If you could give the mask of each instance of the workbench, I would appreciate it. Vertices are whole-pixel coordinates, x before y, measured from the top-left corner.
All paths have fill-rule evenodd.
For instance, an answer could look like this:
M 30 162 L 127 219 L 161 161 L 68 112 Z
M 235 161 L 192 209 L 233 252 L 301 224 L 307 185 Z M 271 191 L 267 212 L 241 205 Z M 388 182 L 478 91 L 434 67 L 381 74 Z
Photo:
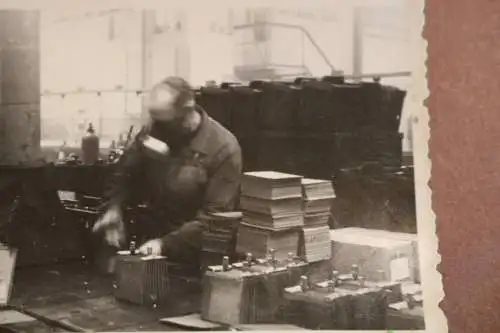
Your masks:
M 0 170 L 0 234 L 6 238 L 5 243 L 19 249 L 18 263 L 20 267 L 15 275 L 13 295 L 11 301 L 15 305 L 24 306 L 30 310 L 53 319 L 66 319 L 76 326 L 95 331 L 155 331 L 178 330 L 180 328 L 165 325 L 159 322 L 160 318 L 176 316 L 199 312 L 200 295 L 182 288 L 173 287 L 178 293 L 172 295 L 172 305 L 165 309 L 145 308 L 117 302 L 113 296 L 113 278 L 100 275 L 94 266 L 78 260 L 68 263 L 52 265 L 49 261 L 90 257 L 93 247 L 88 225 L 66 209 L 57 196 L 57 190 L 71 190 L 89 195 L 101 196 L 106 179 L 112 171 L 111 166 L 44 166 L 30 169 L 6 168 Z M 336 189 L 339 202 L 337 212 L 346 211 L 350 214 L 339 214 L 338 221 L 347 221 L 345 226 L 354 226 L 350 221 L 375 220 L 362 218 L 365 212 L 371 213 L 376 205 L 386 216 L 388 198 L 398 198 L 395 206 L 410 206 L 395 218 L 385 219 L 399 221 L 401 216 L 406 216 L 409 222 L 402 225 L 414 226 L 413 175 L 410 171 L 408 176 L 403 175 L 387 181 L 376 179 L 377 188 L 369 181 L 353 181 L 360 178 L 356 173 L 337 179 Z M 52 328 L 41 324 L 26 323 L 13 325 L 12 330 L 19 332 L 54 332 Z M 395 181 L 403 191 L 381 195 L 381 188 L 391 189 Z M 375 202 L 359 199 L 361 194 L 370 198 L 381 198 Z M 400 225 L 395 225 L 394 231 L 402 231 Z M 18 208 L 11 221 L 13 207 Z
M 182 330 L 182 328 L 170 326 L 160 323 L 159 319 L 167 317 L 182 315 L 199 311 L 199 295 L 196 286 L 186 287 L 185 281 L 180 288 L 174 285 L 171 306 L 163 308 L 147 308 L 124 303 L 115 300 L 112 294 L 113 290 L 113 277 L 105 276 L 97 272 L 94 266 L 81 262 L 71 262 L 58 264 L 33 267 L 25 267 L 17 270 L 14 277 L 13 291 L 10 304 L 17 306 L 22 306 L 36 313 L 52 319 L 63 320 L 79 327 L 92 331 L 167 331 Z M 38 322 L 7 325 L 9 329 L 16 332 L 32 332 L 41 333 L 59 331 Z

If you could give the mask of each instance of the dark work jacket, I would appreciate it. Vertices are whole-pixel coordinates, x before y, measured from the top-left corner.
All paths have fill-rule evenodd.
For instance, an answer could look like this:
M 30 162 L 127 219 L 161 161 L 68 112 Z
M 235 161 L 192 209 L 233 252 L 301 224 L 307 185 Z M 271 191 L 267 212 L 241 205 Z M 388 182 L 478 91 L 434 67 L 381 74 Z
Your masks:
M 201 124 L 194 136 L 178 149 L 170 151 L 166 160 L 157 160 L 144 153 L 140 138 L 152 130 L 145 127 L 127 149 L 119 163 L 109 195 L 109 204 L 118 204 L 123 208 L 129 204 L 146 203 L 164 242 L 165 255 L 172 257 L 185 257 L 200 251 L 202 233 L 206 226 L 204 222 L 208 213 L 234 210 L 238 196 L 242 169 L 241 149 L 235 136 L 208 115 L 202 108 L 196 106 L 201 115 Z M 142 226 L 136 225 L 139 230 Z

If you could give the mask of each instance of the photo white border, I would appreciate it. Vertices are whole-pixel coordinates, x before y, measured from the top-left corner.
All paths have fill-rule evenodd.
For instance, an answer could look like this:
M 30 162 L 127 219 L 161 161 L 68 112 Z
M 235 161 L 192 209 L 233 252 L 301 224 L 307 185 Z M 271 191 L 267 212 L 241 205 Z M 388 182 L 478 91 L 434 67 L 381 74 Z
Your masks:
M 412 41 L 415 46 L 413 52 L 415 64 L 406 103 L 410 100 L 411 106 L 405 105 L 413 116 L 413 148 L 415 171 L 415 186 L 421 271 L 424 302 L 424 308 L 426 327 L 425 331 L 411 331 L 433 333 L 448 332 L 447 320 L 439 305 L 444 297 L 441 275 L 436 269 L 441 257 L 438 252 L 438 238 L 436 234 L 436 219 L 432 210 L 431 197 L 432 192 L 428 185 L 430 178 L 431 162 L 429 157 L 428 142 L 430 136 L 428 112 L 424 102 L 428 95 L 426 62 L 427 58 L 427 42 L 422 36 L 425 19 L 424 12 L 425 0 L 410 0 L 413 15 L 412 28 Z M 144 0 L 140 1 L 126 0 L 15 0 L 0 0 L 0 9 L 44 9 L 70 7 L 76 11 L 96 8 L 100 9 L 114 7 L 144 8 L 179 7 L 201 7 L 203 11 L 212 10 L 227 6 L 239 7 L 258 6 L 297 7 L 329 7 L 334 2 L 347 1 L 366 4 L 376 4 L 378 0 L 306 0 L 254 0 L 250 1 L 234 0 L 182 0 L 180 4 L 173 0 Z M 395 332 L 390 330 L 372 332 Z M 398 4 L 398 0 L 392 0 Z

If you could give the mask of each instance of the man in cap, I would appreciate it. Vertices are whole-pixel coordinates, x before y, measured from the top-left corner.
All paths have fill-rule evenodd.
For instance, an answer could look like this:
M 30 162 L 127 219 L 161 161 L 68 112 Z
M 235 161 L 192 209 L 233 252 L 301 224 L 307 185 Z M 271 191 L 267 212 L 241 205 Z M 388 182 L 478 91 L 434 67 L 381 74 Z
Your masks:
M 153 223 L 155 231 L 146 237 L 150 238 L 138 248 L 140 253 L 151 251 L 157 255 L 166 255 L 172 260 L 192 260 L 199 257 L 202 233 L 205 227 L 204 220 L 210 213 L 233 210 L 238 195 L 242 168 L 241 149 L 235 137 L 225 128 L 207 115 L 205 111 L 195 103 L 194 93 L 187 81 L 177 77 L 169 77 L 154 87 L 149 98 L 149 124 L 144 127 L 124 154 L 114 178 L 116 179 L 109 194 L 109 200 L 106 211 L 93 228 L 94 232 L 103 231 L 109 244 L 118 247 L 124 243 L 126 238 L 123 217 L 123 209 L 132 202 L 137 203 L 137 199 L 146 201 L 150 213 L 143 229 L 140 223 L 136 226 L 139 232 L 146 229 L 146 224 Z M 151 154 L 146 141 L 161 142 L 167 144 Z

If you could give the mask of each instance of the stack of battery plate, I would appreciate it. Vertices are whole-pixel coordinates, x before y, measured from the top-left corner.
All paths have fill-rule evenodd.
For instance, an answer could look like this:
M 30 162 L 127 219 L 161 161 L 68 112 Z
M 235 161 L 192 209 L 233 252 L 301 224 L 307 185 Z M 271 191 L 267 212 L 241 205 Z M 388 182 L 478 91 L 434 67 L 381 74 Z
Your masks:
M 210 218 L 206 220 L 207 226 L 208 226 L 203 238 L 203 250 L 224 253 L 229 253 L 234 250 L 231 246 L 235 236 L 237 229 L 242 217 L 242 212 L 223 212 L 210 214 Z
M 295 256 L 298 252 L 300 233 L 300 229 L 296 228 L 292 229 L 275 229 L 257 226 L 248 225 L 244 223 L 241 223 L 238 230 L 236 251 L 241 254 L 248 253 L 252 253 L 259 257 L 263 257 L 272 249 L 276 249 L 276 257 L 280 260 L 286 259 L 291 251 Z
M 335 197 L 331 181 L 303 178 L 302 183 L 304 219 L 304 227 L 302 227 L 302 231 L 300 249 L 300 256 L 304 258 L 307 262 L 316 262 L 329 259 L 331 258 L 331 252 L 330 229 L 328 225 L 332 202 Z
M 265 199 L 246 196 L 242 196 L 240 199 L 240 206 L 244 212 L 243 222 L 249 225 L 253 225 L 277 229 L 284 229 L 301 226 L 304 224 L 302 205 L 303 204 L 301 196 L 278 199 Z
M 303 202 L 304 212 L 304 226 L 309 227 L 324 226 L 328 225 L 328 221 L 331 213 L 331 207 L 332 203 L 335 198 L 332 182 L 328 180 L 313 179 L 307 178 L 302 178 L 302 188 L 304 203 Z
M 307 227 L 302 228 L 302 239 L 300 249 L 300 256 L 308 262 L 316 262 L 330 259 L 332 254 L 332 247 L 330 237 L 330 230 L 329 226 L 321 226 L 317 227 Z
M 301 176 L 272 171 L 261 171 L 259 172 L 248 172 L 243 175 L 241 186 L 241 196 L 240 203 L 243 213 L 243 222 L 239 225 L 238 232 L 236 250 L 239 254 L 252 253 L 258 257 L 264 257 L 272 249 L 276 250 L 277 259 L 286 259 L 290 252 L 296 255 L 299 245 L 299 227 L 303 225 L 302 196 Z
M 228 256 L 233 260 L 235 250 L 236 236 L 237 230 L 242 216 L 241 212 L 222 212 L 220 213 L 212 213 L 209 219 L 206 220 L 207 228 L 203 233 L 202 244 L 201 264 L 203 268 L 213 265 L 219 264 L 224 256 Z

